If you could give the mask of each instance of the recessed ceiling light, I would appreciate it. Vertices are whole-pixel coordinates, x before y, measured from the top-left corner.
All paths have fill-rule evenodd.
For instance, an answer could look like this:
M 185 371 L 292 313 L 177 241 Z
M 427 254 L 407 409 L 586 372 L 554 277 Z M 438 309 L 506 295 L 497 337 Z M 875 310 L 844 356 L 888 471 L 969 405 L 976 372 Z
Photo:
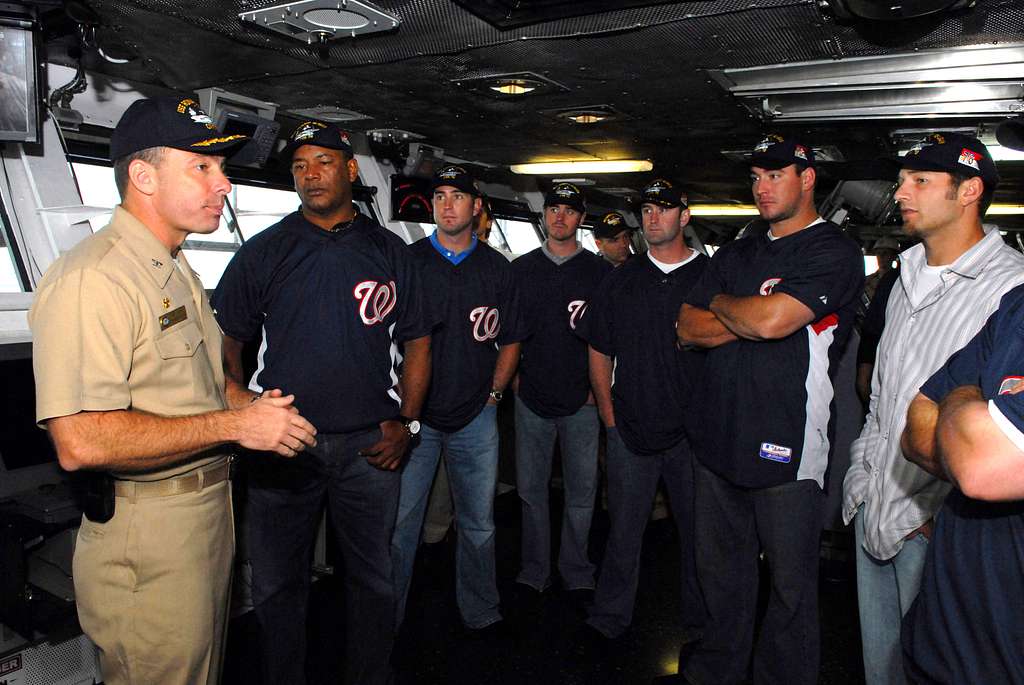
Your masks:
M 281 4 L 242 12 L 237 15 L 241 20 L 311 44 L 325 44 L 329 40 L 344 37 L 351 37 L 396 29 L 401 21 L 398 16 L 360 0 L 293 0 Z
M 511 165 L 511 171 L 518 174 L 541 175 L 576 174 L 645 172 L 653 169 L 653 163 L 648 160 L 590 160 L 586 161 L 573 161 L 538 163 Z
M 450 82 L 455 85 L 475 93 L 498 99 L 522 97 L 526 96 L 533 97 L 567 91 L 566 87 L 544 76 L 531 72 L 519 72 L 484 75 L 455 79 Z
M 606 104 L 587 104 L 566 108 L 540 110 L 540 114 L 565 122 L 582 125 L 591 125 L 604 122 L 627 120 L 631 118 L 610 105 Z
M 323 121 L 336 122 L 343 122 L 367 119 L 371 118 L 369 115 L 363 114 L 356 111 L 330 105 L 318 105 L 320 106 L 300 109 L 289 110 L 290 114 L 303 119 L 315 119 Z
M 604 120 L 606 117 L 593 113 L 581 113 L 567 116 L 568 119 L 578 124 L 594 124 Z
M 512 81 L 501 81 L 494 85 L 490 85 L 490 89 L 504 95 L 523 95 L 531 92 L 537 89 L 537 85 L 525 80 L 514 80 Z

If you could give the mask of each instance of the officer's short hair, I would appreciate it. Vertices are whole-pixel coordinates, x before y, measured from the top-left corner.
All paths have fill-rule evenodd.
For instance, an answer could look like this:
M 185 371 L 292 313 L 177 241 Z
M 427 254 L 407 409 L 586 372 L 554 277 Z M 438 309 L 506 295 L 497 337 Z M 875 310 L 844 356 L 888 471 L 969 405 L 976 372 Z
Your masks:
M 163 147 L 152 147 L 143 149 L 124 156 L 114 161 L 114 178 L 117 189 L 122 200 L 124 199 L 129 182 L 129 176 L 128 172 L 130 163 L 138 159 L 154 166 L 158 166 L 162 160 L 165 148 Z

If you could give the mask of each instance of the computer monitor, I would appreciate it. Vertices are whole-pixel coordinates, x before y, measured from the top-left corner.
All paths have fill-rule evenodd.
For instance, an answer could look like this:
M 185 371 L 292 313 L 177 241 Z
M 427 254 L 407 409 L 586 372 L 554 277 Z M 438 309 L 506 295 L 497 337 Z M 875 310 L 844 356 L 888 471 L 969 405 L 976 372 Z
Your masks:
M 0 141 L 35 142 L 39 140 L 40 105 L 38 97 L 38 73 L 36 54 L 35 35 L 30 29 L 0 25 Z
M 35 394 L 30 343 L 0 345 L 0 401 L 0 466 L 5 473 L 0 478 L 0 496 L 6 496 L 40 483 L 52 480 L 58 473 L 56 453 L 45 431 L 37 427 L 35 419 Z

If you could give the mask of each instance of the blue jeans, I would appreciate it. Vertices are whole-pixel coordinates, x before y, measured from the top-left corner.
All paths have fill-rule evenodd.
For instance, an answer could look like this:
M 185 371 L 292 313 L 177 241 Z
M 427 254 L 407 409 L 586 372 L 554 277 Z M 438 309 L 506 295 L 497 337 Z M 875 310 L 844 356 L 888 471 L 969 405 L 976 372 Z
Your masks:
M 900 636 L 902 618 L 910 608 L 919 591 L 929 542 L 926 537 L 920 533 L 905 541 L 899 553 L 888 561 L 879 561 L 864 550 L 863 505 L 854 518 L 856 544 L 857 588 L 866 685 L 899 685 L 908 682 L 904 674 Z
M 818 574 L 824 493 L 814 480 L 802 480 L 766 488 L 752 489 L 735 486 L 697 462 L 696 469 L 696 535 L 697 567 L 708 616 L 702 641 L 684 667 L 686 682 L 698 685 L 736 685 L 746 678 L 753 642 L 759 580 L 758 553 L 763 550 L 772 576 L 768 604 L 754 651 L 753 685 L 816 685 L 818 681 L 819 657 Z
M 317 434 L 318 445 L 288 459 L 258 453 L 247 464 L 248 485 L 243 510 L 243 526 L 252 574 L 252 596 L 259 640 L 254 652 L 263 658 L 264 683 L 305 684 L 306 622 L 314 539 L 326 504 L 342 559 L 346 594 L 345 611 L 346 637 L 344 684 L 388 684 L 392 677 L 389 661 L 394 637 L 394 596 L 389 545 L 398 505 L 399 474 L 374 468 L 357 452 L 378 442 L 381 432 L 375 429 L 348 434 Z
M 549 488 L 555 439 L 559 440 L 565 496 L 558 563 L 559 573 L 567 589 L 593 589 L 595 566 L 588 557 L 588 541 L 596 497 L 598 424 L 596 406 L 585 405 L 572 415 L 550 419 L 538 416 L 516 396 L 515 411 L 517 488 L 522 504 L 522 566 L 516 580 L 539 591 L 545 590 L 550 583 L 550 537 Z
M 423 425 L 419 437 L 419 443 L 412 451 L 402 472 L 397 521 L 391 545 L 397 603 L 396 625 L 400 624 L 403 617 L 429 494 L 442 451 L 445 451 L 449 482 L 455 506 L 456 538 L 456 599 L 463 622 L 469 628 L 478 629 L 501 620 L 496 579 L 494 501 L 497 479 L 499 442 L 495 406 L 488 404 L 471 422 L 458 431 L 447 433 Z
M 608 442 L 607 453 L 608 503 L 611 526 L 593 603 L 586 622 L 610 639 L 623 634 L 631 624 L 638 584 L 640 557 L 644 530 L 648 522 L 659 479 L 664 480 L 680 541 L 681 618 L 683 630 L 682 643 L 689 643 L 701 637 L 705 616 L 705 612 L 697 580 L 694 550 L 694 459 L 690 446 L 685 439 L 671 449 L 655 455 L 640 455 L 630 452 L 614 427 L 607 431 Z

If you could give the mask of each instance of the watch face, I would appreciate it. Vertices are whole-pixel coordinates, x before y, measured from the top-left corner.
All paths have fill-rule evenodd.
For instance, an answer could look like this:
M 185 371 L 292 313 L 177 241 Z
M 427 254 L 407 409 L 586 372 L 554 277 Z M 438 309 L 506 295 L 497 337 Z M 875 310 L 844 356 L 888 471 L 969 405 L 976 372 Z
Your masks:
M 417 435 L 420 431 L 421 425 L 418 420 L 412 420 L 407 424 L 407 428 L 412 435 Z

